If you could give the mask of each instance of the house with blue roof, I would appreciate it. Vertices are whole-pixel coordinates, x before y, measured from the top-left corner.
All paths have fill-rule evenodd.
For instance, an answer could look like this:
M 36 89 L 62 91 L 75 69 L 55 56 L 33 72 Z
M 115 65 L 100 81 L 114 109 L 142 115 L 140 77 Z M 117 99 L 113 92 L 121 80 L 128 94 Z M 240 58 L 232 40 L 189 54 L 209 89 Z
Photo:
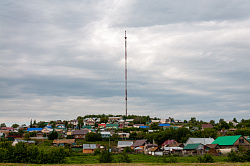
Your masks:
M 162 127 L 170 127 L 170 124 L 160 124 L 157 126 Z
M 41 131 L 42 131 L 43 128 L 28 128 L 27 131 L 28 132 L 38 131 L 36 132 Z

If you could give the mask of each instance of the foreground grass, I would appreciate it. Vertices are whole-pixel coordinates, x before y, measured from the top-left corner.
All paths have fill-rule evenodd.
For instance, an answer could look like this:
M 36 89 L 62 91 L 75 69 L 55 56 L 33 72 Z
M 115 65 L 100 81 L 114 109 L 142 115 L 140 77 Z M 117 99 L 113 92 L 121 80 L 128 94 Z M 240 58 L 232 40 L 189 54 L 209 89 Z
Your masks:
M 95 164 L 99 163 L 98 158 L 100 156 L 94 156 L 94 155 L 78 153 L 79 154 L 72 155 L 74 156 L 67 157 L 65 162 L 68 164 Z M 162 164 L 166 161 L 166 157 L 156 156 L 140 154 L 130 154 L 128 155 L 132 162 L 133 163 L 162 163 Z M 193 157 L 193 156 L 191 157 L 175 157 L 176 161 L 176 163 L 197 163 L 197 157 Z M 213 158 L 215 163 L 222 162 L 226 162 L 226 158 L 228 157 L 218 156 L 214 156 Z M 120 154 L 114 154 L 113 156 L 114 160 L 113 161 L 114 163 L 118 163 L 121 156 Z
M 119 166 L 147 166 L 160 165 L 177 166 L 194 166 L 192 165 L 201 166 L 214 166 L 218 165 L 223 166 L 249 166 L 250 164 L 250 163 L 174 163 L 168 164 L 170 163 L 163 164 L 159 163 L 115 163 L 99 164 L 101 163 L 95 164 L 60 164 L 47 165 L 39 164 L 21 164 L 15 163 L 17 164 L 7 163 L 0 163 L 0 166 Z
M 119 165 L 126 166 L 144 166 L 161 165 L 180 166 L 184 166 L 199 165 L 203 166 L 208 165 L 219 165 L 224 166 L 228 165 L 241 166 L 250 166 L 250 162 L 242 163 L 229 163 L 225 161 L 227 157 L 219 156 L 215 156 L 213 157 L 214 161 L 214 163 L 197 163 L 197 157 L 175 157 L 176 159 L 176 163 L 164 163 L 165 160 L 166 162 L 166 157 L 156 156 L 147 155 L 141 154 L 129 154 L 129 158 L 131 159 L 132 163 L 119 163 L 119 158 L 122 156 L 119 154 L 114 154 L 113 156 L 114 160 L 112 161 L 115 163 L 109 163 L 105 164 L 99 163 L 98 156 L 95 156 L 91 154 L 75 153 L 75 154 L 71 156 L 66 158 L 65 163 L 66 164 L 29 164 L 7 163 L 0 163 L 0 166 L 50 166 L 54 165 L 61 166 L 95 166 L 99 165 L 104 166 L 115 166 Z

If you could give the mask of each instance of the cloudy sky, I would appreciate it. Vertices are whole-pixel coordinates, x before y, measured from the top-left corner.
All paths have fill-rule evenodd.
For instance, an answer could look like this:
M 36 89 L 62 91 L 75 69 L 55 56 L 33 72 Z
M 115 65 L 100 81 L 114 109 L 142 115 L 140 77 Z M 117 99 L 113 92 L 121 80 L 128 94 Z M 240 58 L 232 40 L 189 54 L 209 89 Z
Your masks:
M 127 31 L 128 42 L 128 114 L 147 115 L 154 117 L 165 118 L 172 117 L 183 120 L 195 117 L 199 120 L 207 121 L 213 119 L 217 121 L 221 118 L 229 120 L 235 117 L 239 120 L 250 118 L 250 0 L 188 0 L 161 0 L 157 1 L 149 0 L 125 0 L 121 1 L 109 0 L 87 0 L 83 1 L 73 0 L 36 1 L 28 0 L 1 0 L 0 5 L 0 123 L 29 123 L 30 119 L 43 120 L 70 120 L 88 114 L 125 114 L 124 51 L 124 32 Z

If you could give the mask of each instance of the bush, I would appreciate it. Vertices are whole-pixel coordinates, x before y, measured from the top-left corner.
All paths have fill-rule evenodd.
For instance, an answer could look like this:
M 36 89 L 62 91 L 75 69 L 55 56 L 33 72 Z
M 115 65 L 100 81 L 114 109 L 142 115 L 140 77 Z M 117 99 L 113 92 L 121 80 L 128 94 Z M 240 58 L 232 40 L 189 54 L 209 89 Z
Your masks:
M 49 164 L 59 163 L 63 163 L 65 158 L 69 155 L 69 149 L 65 149 L 61 147 L 59 148 L 54 148 L 49 151 L 46 152 L 42 150 L 39 150 L 36 146 L 32 145 L 28 145 L 22 142 L 19 143 L 12 147 L 10 142 L 1 142 L 0 145 L 0 162 L 19 163 L 29 163 L 44 164 L 51 163 Z
M 168 155 L 167 157 L 164 157 L 163 162 L 166 163 L 176 163 L 177 162 L 177 158 L 172 155 Z
M 134 152 L 132 151 L 134 150 L 129 147 L 125 147 L 123 151 L 124 152 L 129 153 Z
M 121 152 L 121 155 L 118 161 L 121 163 L 131 163 L 131 159 L 129 157 L 126 153 L 127 152 L 123 152 L 122 154 Z
M 250 154 L 249 150 L 245 151 L 243 151 L 237 152 L 237 153 L 232 150 L 231 151 L 227 156 L 227 158 L 228 156 L 227 161 L 232 162 L 242 162 L 249 161 L 249 157 L 250 159 L 249 154 Z
M 199 163 L 213 163 L 214 161 L 214 160 L 210 154 L 204 154 L 203 156 L 199 156 L 197 159 Z
M 111 152 L 110 152 L 106 150 L 105 150 L 101 152 L 99 158 L 99 162 L 102 163 L 111 163 L 113 159 Z
M 98 148 L 94 150 L 94 156 L 101 154 L 100 153 L 100 149 Z
M 53 140 L 58 138 L 58 133 L 56 131 L 52 131 L 48 136 L 49 141 L 50 140 Z

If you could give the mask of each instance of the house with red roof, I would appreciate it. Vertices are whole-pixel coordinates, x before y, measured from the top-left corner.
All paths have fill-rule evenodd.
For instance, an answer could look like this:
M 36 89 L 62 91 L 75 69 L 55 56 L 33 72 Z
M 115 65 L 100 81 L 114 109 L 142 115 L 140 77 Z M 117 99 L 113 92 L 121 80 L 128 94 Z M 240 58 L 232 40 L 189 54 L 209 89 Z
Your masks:
M 98 128 L 103 129 L 107 128 L 106 127 L 106 124 L 104 123 L 100 123 L 102 124 L 98 124 Z
M 211 124 L 202 124 L 202 126 L 201 130 L 204 130 L 206 128 L 213 128 L 213 125 Z
M 162 147 L 166 146 L 170 144 L 178 144 L 178 142 L 177 141 L 172 139 L 173 140 L 166 140 L 162 145 Z

